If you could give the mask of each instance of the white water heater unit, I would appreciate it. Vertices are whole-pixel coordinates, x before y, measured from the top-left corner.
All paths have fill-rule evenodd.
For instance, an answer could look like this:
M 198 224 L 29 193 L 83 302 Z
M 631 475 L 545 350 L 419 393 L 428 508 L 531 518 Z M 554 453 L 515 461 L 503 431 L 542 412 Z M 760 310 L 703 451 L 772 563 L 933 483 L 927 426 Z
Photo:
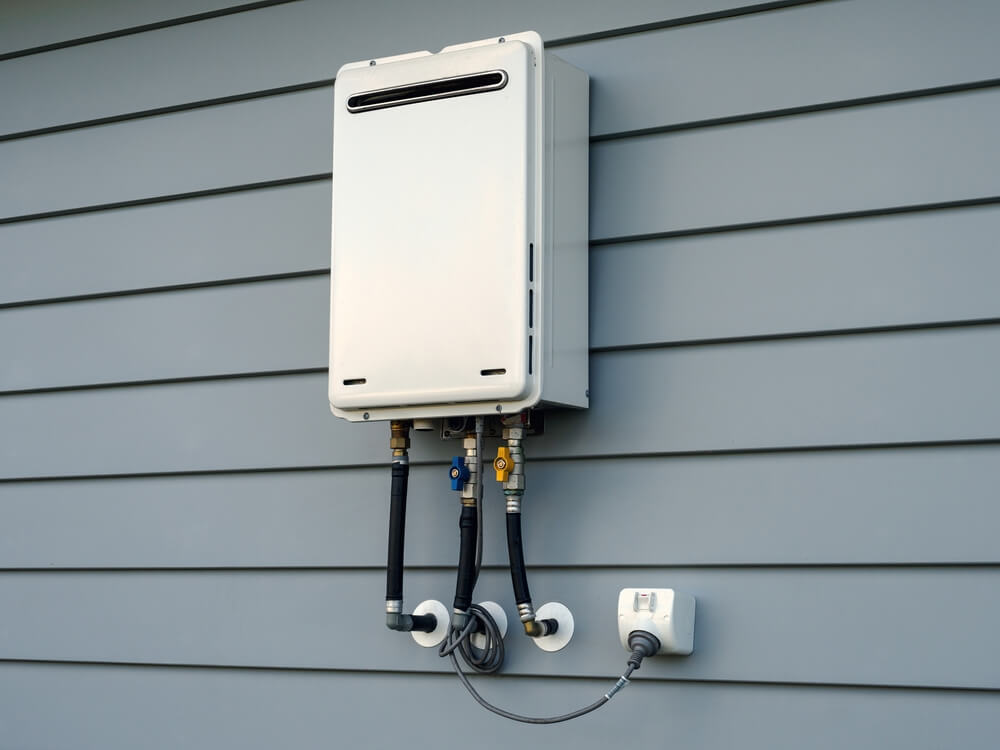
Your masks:
M 588 76 L 547 52 L 538 34 L 527 32 L 444 48 L 436 55 L 426 51 L 347 64 L 337 72 L 334 100 L 332 250 L 329 401 L 334 414 L 352 421 L 419 418 L 515 412 L 541 405 L 588 406 Z

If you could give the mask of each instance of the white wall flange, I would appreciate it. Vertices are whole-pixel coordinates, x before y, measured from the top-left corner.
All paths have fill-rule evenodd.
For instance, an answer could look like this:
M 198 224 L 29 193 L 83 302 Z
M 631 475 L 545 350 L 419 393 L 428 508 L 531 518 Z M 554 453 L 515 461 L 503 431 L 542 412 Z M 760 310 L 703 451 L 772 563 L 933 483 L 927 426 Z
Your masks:
M 502 639 L 506 636 L 508 625 L 508 620 L 505 612 L 502 607 L 498 603 L 491 601 L 478 602 L 478 605 L 486 609 L 493 618 L 497 625 Z M 486 639 L 485 634 L 477 633 L 473 633 L 470 638 L 471 645 L 482 650 L 486 647 Z
M 446 637 L 450 626 L 449 611 L 442 602 L 435 600 L 426 600 L 417 605 L 413 612 L 414 615 L 423 615 L 430 614 L 434 615 L 437 621 L 437 626 L 434 631 L 429 632 L 411 631 L 411 635 L 416 643 L 427 648 L 434 647 L 440 644 Z
M 564 605 L 558 602 L 550 602 L 540 606 L 536 612 L 536 620 L 549 619 L 555 619 L 558 623 L 558 629 L 555 634 L 531 639 L 537 647 L 545 651 L 552 652 L 560 650 L 570 642 L 574 632 L 574 619 L 570 610 Z

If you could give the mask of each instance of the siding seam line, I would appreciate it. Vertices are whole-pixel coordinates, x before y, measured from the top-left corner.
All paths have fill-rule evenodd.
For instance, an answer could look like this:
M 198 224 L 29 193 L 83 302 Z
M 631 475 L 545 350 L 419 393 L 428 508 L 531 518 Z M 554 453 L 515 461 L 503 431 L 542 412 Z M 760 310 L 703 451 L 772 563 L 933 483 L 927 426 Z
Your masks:
M 935 211 L 978 207 L 1000 204 L 1000 195 L 916 204 L 901 205 L 795 217 L 675 230 L 603 237 L 590 240 L 590 247 L 598 247 L 607 245 L 735 232 L 751 230 L 796 226 L 833 221 L 842 221 Z
M 1000 561 L 886 561 L 882 562 L 796 562 L 642 563 L 593 563 L 575 564 L 531 563 L 532 570 L 569 573 L 624 570 L 690 571 L 707 570 L 756 570 L 767 571 L 828 570 L 854 569 L 867 571 L 900 570 L 950 569 L 954 568 L 1000 570 Z M 272 565 L 219 565 L 190 566 L 172 565 L 148 566 L 139 565 L 115 567 L 103 566 L 48 566 L 0 567 L 0 576 L 7 575 L 83 574 L 104 573 L 116 575 L 218 573 L 246 574 L 271 573 L 282 574 L 313 573 L 338 573 L 364 575 L 385 572 L 385 564 L 332 565 L 306 564 Z M 406 564 L 406 571 L 436 573 L 452 573 L 455 569 L 455 563 L 436 563 L 432 564 Z M 484 563 L 481 570 L 502 573 L 510 568 L 506 562 Z
M 665 125 L 592 135 L 589 139 L 591 144 L 616 140 L 754 122 L 912 100 L 972 92 L 1000 86 L 1000 78 L 990 78 L 926 88 L 913 89 L 838 100 L 689 121 Z M 172 114 L 299 93 L 334 85 L 335 78 L 312 81 L 153 108 L 31 129 L 0 134 L 0 143 Z M 810 0 L 810 2 L 828 2 L 832 0 Z
M 943 450 L 973 447 L 1000 447 L 1000 436 L 992 438 L 979 438 L 855 444 L 825 444 L 794 446 L 775 446 L 675 451 L 633 452 L 536 457 L 532 463 L 551 463 L 638 460 L 656 460 L 676 458 L 708 458 L 732 456 L 785 455 L 804 453 L 876 452 L 906 450 Z M 184 477 L 241 476 L 245 475 L 363 470 L 375 470 L 385 468 L 382 462 L 348 463 L 336 465 L 292 465 L 288 466 L 166 470 L 159 471 L 0 477 L 0 484 L 51 482 L 152 479 Z M 420 459 L 409 462 L 412 467 L 440 467 L 440 460 Z
M 722 338 L 616 345 L 590 348 L 590 354 L 594 355 L 714 346 L 720 346 L 831 337 L 861 336 L 947 329 L 992 327 L 1000 324 L 1000 317 L 981 319 L 919 323 L 799 332 L 764 334 Z M 224 380 L 237 380 L 319 374 L 328 373 L 328 366 L 182 376 L 124 381 L 114 381 L 0 390 L 0 398 L 58 393 L 209 382 Z
M 260 0 L 254 2 L 110 31 L 11 51 L 0 54 L 0 61 L 53 51 L 186 24 L 294 2 L 299 0 Z M 545 43 L 547 47 L 558 46 L 675 27 L 781 9 L 830 1 L 826 0 L 777 0 L 768 2 L 736 7 L 725 10 L 679 17 L 625 27 L 620 27 L 579 35 L 556 38 Z
M 236 277 L 145 287 L 141 287 L 58 297 L 40 298 L 0 303 L 0 310 L 79 302 L 171 292 L 262 283 L 320 276 L 329 276 L 330 268 L 320 268 L 288 272 L 250 276 Z
M 250 11 L 299 1 L 297 0 L 258 0 L 258 1 L 159 21 L 66 40 L 0 53 L 0 62 L 7 60 L 58 50 L 171 27 Z
M 545 48 L 555 48 L 611 38 L 628 36 L 672 28 L 733 18 L 802 6 L 832 2 L 836 0 L 776 0 L 754 4 L 660 21 L 615 28 L 602 31 L 556 38 L 545 42 Z
M 1000 195 L 983 198 L 873 209 L 835 214 L 825 214 L 745 224 L 720 225 L 715 227 L 678 230 L 656 233 L 614 236 L 589 240 L 590 251 L 635 242 L 651 241 L 747 231 L 757 231 L 817 223 L 874 219 L 904 214 L 970 209 L 1000 205 Z M 0 310 L 43 305 L 102 299 L 162 292 L 187 290 L 330 274 L 329 266 L 305 270 L 253 276 L 228 277 L 190 282 L 95 292 L 73 295 L 20 300 L 0 303 Z M 244 186 L 233 191 L 238 192 L 273 188 L 277 186 L 264 183 Z M 179 194 L 171 200 L 195 200 L 202 196 Z M 92 211 L 113 210 L 119 209 L 96 207 Z M 299 183 L 290 181 L 287 186 Z M 315 180 L 303 179 L 307 183 Z
M 302 673 L 396 676 L 402 678 L 421 676 L 455 680 L 454 673 L 450 671 L 369 669 L 325 667 L 205 664 L 190 663 L 134 662 L 106 660 L 80 660 L 0 657 L 0 664 L 47 665 L 128 669 L 195 670 L 215 670 Z M 994 694 L 1000 692 L 1000 688 L 961 686 L 878 683 L 821 682 L 695 678 L 650 676 L 646 674 L 641 681 L 651 683 L 699 684 L 708 686 L 781 687 L 850 690 L 878 690 L 916 692 L 953 692 Z M 492 679 L 515 679 L 585 681 L 615 679 L 605 674 L 594 675 L 539 674 L 527 673 L 500 673 L 493 675 Z
M 120 209 L 208 197 L 227 194 L 331 180 L 332 172 L 323 172 L 292 177 L 233 185 L 134 199 L 33 213 L 0 218 L 0 226 L 8 224 L 19 223 Z

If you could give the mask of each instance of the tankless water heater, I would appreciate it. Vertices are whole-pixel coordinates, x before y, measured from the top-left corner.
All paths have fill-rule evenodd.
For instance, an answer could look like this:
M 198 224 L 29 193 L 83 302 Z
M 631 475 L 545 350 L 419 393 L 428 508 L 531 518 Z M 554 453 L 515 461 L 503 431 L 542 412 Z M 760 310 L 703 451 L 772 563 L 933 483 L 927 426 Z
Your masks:
M 444 48 L 436 55 L 426 51 L 347 64 L 337 74 L 334 92 L 333 184 L 329 401 L 334 414 L 352 420 L 400 419 L 516 412 L 539 405 L 585 407 L 588 403 L 588 75 L 544 51 L 539 34 L 527 32 Z

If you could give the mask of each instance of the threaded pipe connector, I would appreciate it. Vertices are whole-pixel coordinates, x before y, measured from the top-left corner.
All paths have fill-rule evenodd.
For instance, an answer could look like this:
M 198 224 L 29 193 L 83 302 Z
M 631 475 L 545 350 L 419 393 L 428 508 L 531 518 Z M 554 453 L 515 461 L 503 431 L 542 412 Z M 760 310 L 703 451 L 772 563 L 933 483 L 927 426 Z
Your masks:
M 393 420 L 390 424 L 391 435 L 390 438 L 390 447 L 393 451 L 393 455 L 397 456 L 397 451 L 402 452 L 398 455 L 405 455 L 410 445 L 409 433 L 411 424 L 409 420 Z

